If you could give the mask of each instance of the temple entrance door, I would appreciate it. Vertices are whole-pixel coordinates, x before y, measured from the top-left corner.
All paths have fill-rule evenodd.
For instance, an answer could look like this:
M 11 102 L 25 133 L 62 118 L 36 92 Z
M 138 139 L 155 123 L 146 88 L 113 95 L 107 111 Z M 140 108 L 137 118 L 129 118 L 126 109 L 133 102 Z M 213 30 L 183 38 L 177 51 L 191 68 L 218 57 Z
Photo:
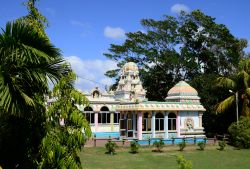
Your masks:
M 120 136 L 126 136 L 126 130 L 127 132 L 126 125 L 126 120 L 124 119 L 120 119 L 120 123 L 119 121 L 120 127 Z
M 132 119 L 127 119 L 127 135 L 126 133 L 127 137 L 131 137 L 131 139 L 134 135 L 133 124 Z

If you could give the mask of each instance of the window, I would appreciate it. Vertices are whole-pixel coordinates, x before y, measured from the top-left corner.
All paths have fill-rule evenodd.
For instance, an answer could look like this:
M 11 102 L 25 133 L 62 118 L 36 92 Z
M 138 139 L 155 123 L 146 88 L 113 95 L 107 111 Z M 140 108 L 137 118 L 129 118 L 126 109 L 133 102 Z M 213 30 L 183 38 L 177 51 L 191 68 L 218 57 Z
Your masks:
M 142 127 L 142 131 L 151 131 L 151 114 L 147 113 L 144 113 L 143 116 Z
M 98 90 L 95 90 L 92 95 L 93 95 L 93 98 L 98 98 L 100 94 Z
M 85 107 L 84 110 L 84 114 L 87 121 L 91 124 L 95 123 L 94 122 L 94 113 L 92 108 L 88 106 L 89 107 Z
M 176 130 L 176 114 L 172 113 L 171 112 L 168 116 L 168 130 Z
M 101 109 L 101 111 L 98 115 L 98 123 L 107 124 L 111 123 L 110 122 L 110 114 L 109 109 L 105 106 L 104 105 Z
M 115 111 L 114 116 L 114 123 L 119 123 L 120 117 L 120 113 L 116 113 Z
M 155 129 L 156 131 L 160 131 L 164 130 L 164 115 L 161 113 L 157 113 L 155 119 Z

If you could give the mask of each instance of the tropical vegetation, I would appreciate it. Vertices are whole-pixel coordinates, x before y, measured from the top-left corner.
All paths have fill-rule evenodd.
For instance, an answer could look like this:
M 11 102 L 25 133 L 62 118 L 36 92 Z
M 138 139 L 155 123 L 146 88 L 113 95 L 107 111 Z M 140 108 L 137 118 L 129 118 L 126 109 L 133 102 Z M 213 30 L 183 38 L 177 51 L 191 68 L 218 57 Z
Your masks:
M 85 143 L 86 139 L 91 136 L 91 130 L 87 121 L 82 113 L 78 108 L 77 105 L 83 105 L 88 103 L 86 97 L 80 92 L 74 89 L 74 82 L 77 76 L 72 72 L 68 72 L 68 74 L 60 79 L 58 83 L 54 87 L 52 97 L 57 99 L 48 108 L 46 115 L 47 119 L 46 126 L 47 129 L 46 134 L 42 141 L 40 149 L 41 162 L 39 164 L 39 168 L 43 169 L 52 168 L 72 168 L 76 169 L 81 168 L 81 164 L 77 153 L 79 153 Z
M 229 131 L 231 142 L 234 146 L 241 148 L 250 148 L 250 118 L 242 117 L 241 117 L 238 123 L 236 122 L 232 123 L 229 128 Z
M 87 100 L 81 93 L 74 89 L 74 81 L 76 76 L 71 70 L 70 66 L 66 64 L 61 54 L 61 51 L 52 44 L 44 31 L 46 20 L 39 12 L 35 6 L 35 0 L 30 0 L 26 3 L 28 10 L 28 15 L 17 20 L 7 23 L 5 28 L 0 31 L 0 98 L 1 96 L 0 105 L 0 165 L 4 168 L 81 168 L 79 157 L 77 155 L 85 141 L 85 137 L 89 137 L 91 133 L 88 123 L 77 108 L 76 104 L 87 104 Z M 56 102 L 47 110 L 46 103 L 49 93 L 49 82 L 56 84 L 53 93 L 53 97 L 56 97 Z M 64 119 L 64 126 L 60 123 Z
M 6 24 L 6 28 L 0 33 L 0 58 L 1 62 L 0 69 L 0 105 L 1 109 L 0 120 L 0 152 L 0 164 L 5 168 L 12 168 L 17 165 L 21 167 L 31 168 L 35 163 L 34 159 L 36 158 L 41 140 L 45 133 L 45 129 L 46 111 L 44 103 L 45 101 L 45 94 L 49 91 L 48 84 L 49 80 L 55 82 L 61 78 L 67 71 L 67 68 L 62 66 L 63 58 L 61 57 L 60 50 L 54 47 L 47 38 L 43 36 L 39 36 L 38 32 L 30 26 L 24 23 L 14 21 Z

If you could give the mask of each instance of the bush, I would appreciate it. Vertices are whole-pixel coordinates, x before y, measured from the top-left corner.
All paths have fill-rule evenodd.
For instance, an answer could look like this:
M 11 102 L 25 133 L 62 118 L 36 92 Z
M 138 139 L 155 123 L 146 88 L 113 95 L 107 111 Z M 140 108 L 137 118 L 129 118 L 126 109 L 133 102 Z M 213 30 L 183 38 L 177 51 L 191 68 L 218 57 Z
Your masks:
M 186 143 L 184 139 L 182 142 L 178 144 L 179 146 L 179 150 L 182 151 L 183 151 L 186 146 Z
M 161 139 L 160 141 L 155 141 L 153 144 L 154 147 L 156 147 L 156 150 L 154 151 L 161 152 L 164 145 L 164 143 Z
M 185 159 L 183 155 L 180 155 L 177 157 L 178 169 L 192 169 L 193 167 L 192 162 L 188 160 Z
M 200 150 L 204 150 L 205 148 L 205 144 L 206 146 L 205 142 L 200 142 L 196 144 L 199 146 Z
M 105 145 L 107 152 L 108 153 L 112 155 L 115 153 L 115 149 L 118 147 L 116 143 L 111 141 L 108 141 Z
M 235 122 L 230 125 L 228 130 L 229 132 L 232 145 L 233 145 L 240 148 L 250 148 L 250 118 L 243 117 L 242 116 L 238 122 L 238 124 L 237 126 L 237 122 Z
M 131 153 L 134 153 L 135 154 L 136 152 L 137 154 L 140 146 L 138 143 L 139 142 L 133 141 L 130 143 Z
M 226 145 L 226 143 L 224 139 L 223 141 L 219 141 L 218 145 L 219 143 L 219 150 L 222 151 L 223 151 Z

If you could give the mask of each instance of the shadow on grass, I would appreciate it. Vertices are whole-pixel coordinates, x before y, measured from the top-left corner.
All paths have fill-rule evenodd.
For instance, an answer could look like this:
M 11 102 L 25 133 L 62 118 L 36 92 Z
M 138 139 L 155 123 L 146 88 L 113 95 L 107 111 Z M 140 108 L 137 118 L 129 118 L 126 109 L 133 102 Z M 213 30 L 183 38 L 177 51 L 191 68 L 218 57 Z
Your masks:
M 113 156 L 111 155 L 116 155 L 118 153 L 113 152 L 115 153 L 106 152 L 103 154 L 107 154 Z
M 164 151 L 160 150 L 152 150 L 152 152 L 162 153 Z

